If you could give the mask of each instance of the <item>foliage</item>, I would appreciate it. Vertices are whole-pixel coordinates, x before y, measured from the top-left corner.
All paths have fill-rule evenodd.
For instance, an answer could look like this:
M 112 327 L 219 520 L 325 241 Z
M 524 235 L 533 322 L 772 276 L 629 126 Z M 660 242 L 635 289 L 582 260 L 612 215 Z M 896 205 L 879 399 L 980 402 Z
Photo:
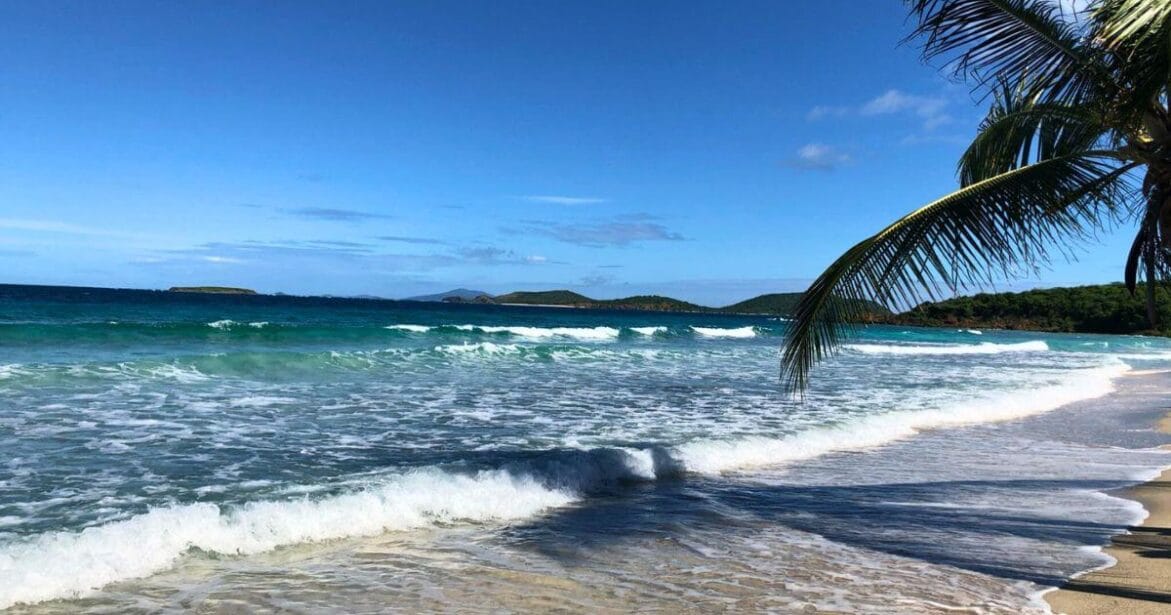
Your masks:
M 890 317 L 887 322 L 925 326 L 943 326 L 969 328 L 991 328 L 1070 332 L 1124 334 L 1153 333 L 1171 336 L 1171 302 L 1166 301 L 1168 292 L 1161 289 L 1159 296 L 1159 328 L 1153 332 L 1148 324 L 1144 300 L 1130 293 L 1122 283 L 1064 288 L 1055 288 L 993 294 L 985 293 L 922 304 L 904 313 Z
M 785 316 L 792 315 L 804 294 L 797 291 L 797 293 L 775 293 L 762 295 L 719 309 L 723 312 L 742 314 L 765 314 Z M 867 301 L 862 303 L 862 312 L 867 315 L 862 320 L 869 320 L 874 317 L 892 314 L 890 310 L 881 304 Z
M 510 304 L 553 305 L 578 306 L 584 306 L 595 301 L 581 294 L 566 290 L 552 290 L 550 291 L 518 291 L 494 297 L 497 303 Z
M 1171 112 L 1167 109 L 1171 74 L 1171 0 L 1094 0 L 1084 12 L 1071 16 L 1058 0 L 909 0 L 912 18 L 917 24 L 911 38 L 922 42 L 923 57 L 947 64 L 956 78 L 972 84 L 975 93 L 990 100 L 990 110 L 958 166 L 959 189 L 910 213 L 849 249 L 815 280 L 796 307 L 782 353 L 781 377 L 790 390 L 803 391 L 815 363 L 833 353 L 861 316 L 865 299 L 889 306 L 910 306 L 1031 272 L 1047 263 L 1052 252 L 1069 257 L 1104 229 L 1127 223 L 1137 225 L 1135 240 L 1123 266 L 1126 291 L 1133 293 L 1140 279 L 1146 282 L 1147 322 L 1157 321 L 1156 282 L 1171 277 Z

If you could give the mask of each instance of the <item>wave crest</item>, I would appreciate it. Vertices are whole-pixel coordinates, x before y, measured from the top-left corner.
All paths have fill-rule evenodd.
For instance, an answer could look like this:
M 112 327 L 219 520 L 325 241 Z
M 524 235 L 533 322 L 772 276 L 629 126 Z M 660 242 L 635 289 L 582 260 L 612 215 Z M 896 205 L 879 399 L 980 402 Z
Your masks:
M 988 342 L 978 344 L 956 345 L 898 345 L 876 344 L 846 344 L 844 348 L 865 354 L 922 355 L 980 355 L 997 354 L 1013 352 L 1043 352 L 1051 350 L 1047 343 L 1039 340 L 1018 343 L 1000 344 Z
M 367 535 L 463 521 L 485 522 L 521 519 L 575 500 L 575 494 L 545 487 L 530 477 L 518 477 L 503 471 L 485 471 L 465 476 L 426 468 L 395 477 L 364 490 L 318 500 L 260 501 L 229 510 L 207 503 L 161 507 L 129 519 L 74 532 L 53 532 L 0 548 L 0 608 L 58 598 L 80 597 L 115 581 L 145 576 L 171 567 L 187 550 L 196 549 L 226 555 L 245 555 L 271 550 L 285 545 Z

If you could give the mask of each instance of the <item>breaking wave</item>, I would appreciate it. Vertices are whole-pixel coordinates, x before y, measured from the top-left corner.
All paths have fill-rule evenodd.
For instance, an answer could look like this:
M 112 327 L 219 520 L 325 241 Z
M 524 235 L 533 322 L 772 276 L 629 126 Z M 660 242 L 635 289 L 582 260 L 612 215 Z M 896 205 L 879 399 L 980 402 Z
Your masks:
M 898 345 L 876 344 L 848 344 L 843 347 L 847 349 L 866 354 L 919 355 L 985 355 L 1015 352 L 1044 352 L 1049 350 L 1049 346 L 1043 341 L 1030 341 L 1018 343 L 1001 344 L 993 343 L 985 343 L 966 345 Z
M 594 491 L 616 483 L 674 477 L 687 472 L 711 474 L 789 463 L 830 453 L 883 445 L 931 429 L 1009 420 L 1056 409 L 1062 405 L 1107 394 L 1114 389 L 1113 379 L 1130 369 L 1117 360 L 1106 367 L 1073 370 L 1030 390 L 996 394 L 934 409 L 885 413 L 774 437 L 752 436 L 721 440 L 697 440 L 673 446 L 643 448 L 561 449 L 523 452 L 516 461 L 477 471 L 456 472 L 433 467 L 417 469 L 375 480 L 361 489 L 327 497 L 251 502 L 232 507 L 206 503 L 161 506 L 134 517 L 78 531 L 58 531 L 27 537 L 0 547 L 0 607 L 85 595 L 113 582 L 145 576 L 170 568 L 192 549 L 228 556 L 254 554 L 290 545 L 457 523 L 489 523 L 530 518 L 588 497 Z M 467 345 L 477 351 L 512 352 L 509 346 L 487 343 Z

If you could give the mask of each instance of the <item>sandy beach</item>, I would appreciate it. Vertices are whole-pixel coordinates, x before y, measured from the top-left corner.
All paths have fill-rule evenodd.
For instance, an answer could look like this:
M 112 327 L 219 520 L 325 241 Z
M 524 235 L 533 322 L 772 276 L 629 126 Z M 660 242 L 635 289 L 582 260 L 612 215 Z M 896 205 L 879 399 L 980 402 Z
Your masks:
M 1150 615 L 1171 613 L 1171 487 L 1171 470 L 1167 470 L 1153 480 L 1112 494 L 1139 502 L 1148 512 L 1148 516 L 1141 524 L 1114 538 L 1103 551 L 1118 561 L 1115 565 L 1077 577 L 1058 590 L 1048 593 L 1045 598 L 1055 613 L 1070 615 L 1105 615 L 1119 613 Z M 1158 423 L 1159 432 L 1171 433 L 1171 412 Z M 1126 379 L 1133 383 L 1139 381 L 1134 377 Z

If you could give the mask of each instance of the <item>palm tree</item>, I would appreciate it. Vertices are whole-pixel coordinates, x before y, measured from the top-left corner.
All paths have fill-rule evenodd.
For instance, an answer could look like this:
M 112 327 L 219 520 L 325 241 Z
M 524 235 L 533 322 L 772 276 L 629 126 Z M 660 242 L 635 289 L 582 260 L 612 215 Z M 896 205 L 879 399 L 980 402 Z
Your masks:
M 1171 277 L 1171 61 L 1171 0 L 1092 0 L 1088 8 L 1072 17 L 1056 0 L 908 0 L 917 26 L 909 38 L 922 38 L 924 59 L 942 61 L 992 105 L 958 165 L 959 189 L 908 214 L 847 250 L 813 282 L 796 308 L 782 349 L 781 380 L 793 392 L 804 392 L 813 366 L 834 351 L 865 313 L 867 300 L 904 308 L 949 293 L 976 288 L 1046 264 L 1052 251 L 1072 258 L 1074 249 L 1104 229 L 1127 223 L 1138 228 L 1124 265 L 1124 280 L 1133 295 L 1140 276 L 1145 283 L 1148 315 L 1153 325 L 1155 283 Z

